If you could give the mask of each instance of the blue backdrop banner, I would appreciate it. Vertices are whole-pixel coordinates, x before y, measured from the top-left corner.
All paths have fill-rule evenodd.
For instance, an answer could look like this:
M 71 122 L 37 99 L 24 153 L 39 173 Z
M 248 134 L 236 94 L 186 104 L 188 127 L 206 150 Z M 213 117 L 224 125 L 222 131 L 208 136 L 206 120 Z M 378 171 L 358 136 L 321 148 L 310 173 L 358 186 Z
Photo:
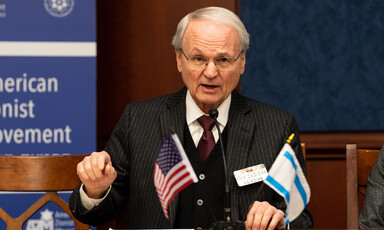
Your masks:
M 384 130 L 384 77 L 384 1 L 378 0 L 361 1 L 357 0 L 241 0 L 240 14 L 251 37 L 250 48 L 247 53 L 247 63 L 245 72 L 241 82 L 242 93 L 255 99 L 287 109 L 296 116 L 301 131 L 341 131 Z
M 50 155 L 88 154 L 96 149 L 96 33 L 95 0 L 0 0 L 0 155 L 27 155 L 31 156 Z M 49 203 L 40 210 L 24 225 L 24 229 L 74 229 L 74 223 L 62 210 L 53 203 Z M 2 192 L 0 196 L 0 206 L 13 217 L 17 217 L 43 194 L 6 193 Z M 71 192 L 65 192 L 60 195 L 67 201 Z M 0 229 L 6 229 L 5 223 L 0 221 Z

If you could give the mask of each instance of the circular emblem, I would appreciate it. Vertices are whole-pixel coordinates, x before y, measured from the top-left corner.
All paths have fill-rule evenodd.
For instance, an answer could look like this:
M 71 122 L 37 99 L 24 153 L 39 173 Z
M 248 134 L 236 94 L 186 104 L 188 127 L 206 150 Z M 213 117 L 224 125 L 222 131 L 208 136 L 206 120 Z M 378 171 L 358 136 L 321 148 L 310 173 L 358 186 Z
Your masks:
M 44 0 L 44 4 L 45 8 L 49 14 L 55 17 L 65 17 L 71 13 L 74 7 L 75 1 L 76 0 Z

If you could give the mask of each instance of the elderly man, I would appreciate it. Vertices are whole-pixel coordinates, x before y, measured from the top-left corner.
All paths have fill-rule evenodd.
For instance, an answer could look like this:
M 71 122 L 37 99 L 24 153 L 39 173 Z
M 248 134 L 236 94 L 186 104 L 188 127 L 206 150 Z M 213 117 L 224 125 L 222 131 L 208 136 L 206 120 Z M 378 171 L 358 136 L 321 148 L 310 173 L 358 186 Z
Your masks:
M 175 48 L 177 67 L 186 86 L 177 93 L 133 103 L 127 106 L 106 147 L 104 152 L 94 152 L 79 163 L 77 171 L 82 182 L 71 196 L 70 205 L 74 215 L 81 221 L 94 225 L 99 225 L 115 217 L 122 204 L 129 199 L 129 207 L 127 228 L 209 228 L 214 220 L 224 220 L 224 172 L 220 144 L 216 144 L 208 150 L 208 156 L 199 156 L 199 140 L 204 132 L 212 132 L 216 143 L 219 137 L 215 126 L 211 131 L 202 129 L 201 119 L 209 119 L 208 113 L 211 108 L 217 108 L 219 112 L 218 120 L 228 164 L 229 183 L 231 196 L 232 219 L 244 221 L 247 229 L 285 229 L 284 220 L 285 202 L 279 195 L 269 188 L 260 182 L 239 187 L 233 175 L 234 171 L 248 167 L 263 164 L 269 169 L 290 134 L 295 132 L 296 136 L 292 145 L 305 172 L 305 164 L 301 150 L 298 129 L 294 117 L 285 111 L 239 95 L 235 89 L 245 68 L 246 54 L 249 44 L 249 36 L 244 26 L 238 17 L 228 10 L 217 7 L 208 7 L 193 12 L 184 17 L 180 22 L 172 42 Z M 169 219 L 165 218 L 153 182 L 153 170 L 156 157 L 164 140 L 170 136 L 172 130 L 178 135 L 195 171 L 199 178 L 199 182 L 189 186 L 176 196 L 169 206 Z M 312 218 L 306 208 L 297 219 L 290 224 L 292 228 L 312 228 Z

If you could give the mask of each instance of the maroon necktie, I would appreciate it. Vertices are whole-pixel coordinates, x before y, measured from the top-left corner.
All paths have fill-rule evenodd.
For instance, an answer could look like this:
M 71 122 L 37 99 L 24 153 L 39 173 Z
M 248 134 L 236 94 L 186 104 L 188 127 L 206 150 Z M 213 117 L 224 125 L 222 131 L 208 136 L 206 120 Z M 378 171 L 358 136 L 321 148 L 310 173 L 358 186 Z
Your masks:
M 197 119 L 201 126 L 203 127 L 204 131 L 202 136 L 198 144 L 197 148 L 201 158 L 203 162 L 207 159 L 210 153 L 215 145 L 215 141 L 213 135 L 211 131 L 215 124 L 215 121 L 211 117 L 203 115 Z

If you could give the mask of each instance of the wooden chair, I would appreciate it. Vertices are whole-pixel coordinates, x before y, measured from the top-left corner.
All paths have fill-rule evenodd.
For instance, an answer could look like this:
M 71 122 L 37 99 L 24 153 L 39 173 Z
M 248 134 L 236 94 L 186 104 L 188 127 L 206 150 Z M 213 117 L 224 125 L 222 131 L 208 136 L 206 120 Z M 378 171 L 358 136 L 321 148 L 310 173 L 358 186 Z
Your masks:
M 301 146 L 304 159 L 306 159 L 306 147 L 305 143 L 301 143 Z
M 76 229 L 90 229 L 90 226 L 82 223 L 75 219 L 70 210 L 68 205 L 57 193 L 57 191 L 69 191 L 74 189 L 80 182 L 76 172 L 77 164 L 86 156 L 82 155 L 52 156 L 6 156 L 2 155 L 0 158 L 0 191 L 35 192 L 44 192 L 46 193 L 17 218 L 13 218 L 0 207 L 0 217 L 7 225 L 7 229 L 22 229 L 24 223 L 43 206 L 49 202 L 53 202 L 66 212 L 75 222 Z
M 380 149 L 358 149 L 356 144 L 346 144 L 346 168 L 347 176 L 346 174 L 347 184 L 347 229 L 358 229 L 358 217 L 361 210 L 363 206 L 367 183 L 368 176 L 372 169 L 377 159 Z

